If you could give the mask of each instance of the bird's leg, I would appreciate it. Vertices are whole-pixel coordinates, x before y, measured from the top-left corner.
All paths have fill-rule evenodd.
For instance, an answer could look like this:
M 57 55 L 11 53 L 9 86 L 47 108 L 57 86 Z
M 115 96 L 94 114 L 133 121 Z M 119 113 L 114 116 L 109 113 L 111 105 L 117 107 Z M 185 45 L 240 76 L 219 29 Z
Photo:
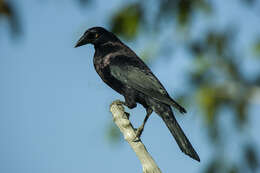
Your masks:
M 144 129 L 144 127 L 146 123 L 149 118 L 149 117 L 152 113 L 153 112 L 152 108 L 147 108 L 146 111 L 146 113 L 147 111 L 146 116 L 141 126 L 137 129 L 136 134 L 136 139 L 141 137 L 141 135 Z

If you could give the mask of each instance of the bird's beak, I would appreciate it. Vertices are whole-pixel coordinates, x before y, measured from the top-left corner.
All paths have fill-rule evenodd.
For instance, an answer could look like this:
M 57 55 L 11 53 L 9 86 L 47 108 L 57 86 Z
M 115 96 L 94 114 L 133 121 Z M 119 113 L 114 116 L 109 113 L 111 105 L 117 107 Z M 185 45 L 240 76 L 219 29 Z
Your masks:
M 75 46 L 74 47 L 74 48 L 79 47 L 81 46 L 89 43 L 89 40 L 87 39 L 85 33 L 77 42 Z

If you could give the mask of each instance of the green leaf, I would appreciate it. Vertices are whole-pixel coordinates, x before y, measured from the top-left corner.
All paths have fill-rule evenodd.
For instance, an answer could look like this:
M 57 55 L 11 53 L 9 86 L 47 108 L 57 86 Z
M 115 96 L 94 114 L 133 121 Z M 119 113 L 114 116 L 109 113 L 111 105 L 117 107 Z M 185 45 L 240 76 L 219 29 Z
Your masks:
M 260 39 L 258 39 L 258 42 L 257 40 L 253 47 L 253 51 L 259 59 L 260 57 Z
M 139 28 L 142 18 L 143 14 L 140 6 L 137 2 L 137 4 L 132 4 L 127 6 L 123 8 L 115 14 L 112 18 L 111 22 L 112 32 L 113 32 L 122 36 L 126 38 L 127 39 L 133 39 L 138 33 Z

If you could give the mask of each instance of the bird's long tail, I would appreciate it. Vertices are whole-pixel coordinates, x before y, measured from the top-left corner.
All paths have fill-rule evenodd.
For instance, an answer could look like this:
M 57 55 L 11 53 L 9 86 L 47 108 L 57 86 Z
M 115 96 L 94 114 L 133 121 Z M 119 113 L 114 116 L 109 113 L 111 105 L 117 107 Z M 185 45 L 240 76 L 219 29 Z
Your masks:
M 179 125 L 174 116 L 171 110 L 170 108 L 170 110 L 165 112 L 161 112 L 160 115 L 164 121 L 171 133 L 174 137 L 178 145 L 182 152 L 183 152 L 188 155 L 192 158 L 198 161 L 200 161 L 200 159 L 198 155 L 189 141 Z

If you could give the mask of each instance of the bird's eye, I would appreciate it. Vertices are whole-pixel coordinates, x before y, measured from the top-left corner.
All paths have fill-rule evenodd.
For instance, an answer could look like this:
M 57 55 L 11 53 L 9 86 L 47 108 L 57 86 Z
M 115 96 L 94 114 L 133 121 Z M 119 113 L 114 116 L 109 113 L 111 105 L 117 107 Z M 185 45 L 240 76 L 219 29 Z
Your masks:
M 87 39 L 95 39 L 99 36 L 98 35 L 97 33 L 92 33 L 90 32 L 87 37 L 89 38 Z

